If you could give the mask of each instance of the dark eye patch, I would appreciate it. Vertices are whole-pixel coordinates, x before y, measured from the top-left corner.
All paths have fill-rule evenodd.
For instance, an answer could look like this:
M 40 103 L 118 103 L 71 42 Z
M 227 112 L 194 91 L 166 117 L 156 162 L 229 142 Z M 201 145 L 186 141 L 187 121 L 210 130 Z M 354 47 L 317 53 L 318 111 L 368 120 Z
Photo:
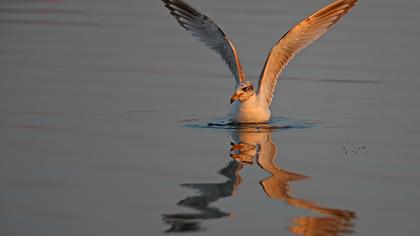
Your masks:
M 245 92 L 248 91 L 249 88 L 247 87 L 245 87 L 241 90 Z

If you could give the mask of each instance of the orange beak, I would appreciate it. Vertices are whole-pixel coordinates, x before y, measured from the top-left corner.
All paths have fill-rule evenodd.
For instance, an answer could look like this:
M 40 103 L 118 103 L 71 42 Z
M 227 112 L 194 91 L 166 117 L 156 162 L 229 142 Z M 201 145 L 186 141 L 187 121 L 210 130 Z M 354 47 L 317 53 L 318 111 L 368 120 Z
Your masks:
M 237 93 L 233 94 L 233 95 L 230 100 L 231 105 L 235 100 L 237 100 L 244 94 L 242 93 Z

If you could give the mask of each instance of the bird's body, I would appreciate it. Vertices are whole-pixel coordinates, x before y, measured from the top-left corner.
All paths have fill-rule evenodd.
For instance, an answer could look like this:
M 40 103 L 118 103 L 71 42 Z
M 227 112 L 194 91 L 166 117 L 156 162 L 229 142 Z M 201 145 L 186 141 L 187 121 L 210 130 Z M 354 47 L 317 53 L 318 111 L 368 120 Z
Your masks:
M 258 96 L 254 95 L 247 100 L 242 102 L 236 99 L 232 104 L 231 109 L 228 116 L 233 121 L 239 123 L 263 123 L 268 122 L 271 116 L 271 112 L 268 106 L 267 107 L 263 101 L 262 103 Z
M 311 44 L 321 36 L 356 4 L 357 0 L 338 0 L 316 12 L 292 28 L 274 45 L 269 54 L 260 76 L 257 90 L 250 81 L 245 81 L 245 74 L 241 65 L 237 51 L 231 41 L 227 39 L 226 34 L 207 16 L 182 0 L 162 0 L 181 26 L 201 41 L 211 49 L 217 52 L 222 58 L 228 66 L 236 81 L 235 92 L 231 98 L 232 107 L 229 116 L 232 121 L 238 123 L 263 123 L 268 122 L 271 116 L 270 107 L 276 86 L 277 80 L 285 67 L 296 54 L 302 49 Z

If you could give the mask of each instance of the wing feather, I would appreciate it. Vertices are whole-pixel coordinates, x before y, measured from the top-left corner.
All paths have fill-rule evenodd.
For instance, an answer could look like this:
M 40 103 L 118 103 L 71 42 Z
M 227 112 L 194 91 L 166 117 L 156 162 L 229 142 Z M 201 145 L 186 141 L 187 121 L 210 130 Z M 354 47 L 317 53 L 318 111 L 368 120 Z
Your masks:
M 284 35 L 275 45 L 270 52 L 268 56 L 260 77 L 258 92 L 258 96 L 266 101 L 267 105 L 270 107 L 278 78 L 285 67 L 298 52 L 311 44 L 321 36 L 356 4 L 357 0 L 338 0 L 316 12 L 295 26 Z
M 237 51 L 232 42 L 228 40 L 224 32 L 207 16 L 198 10 L 181 0 L 161 0 L 165 3 L 165 7 L 169 9 L 171 14 L 183 28 L 190 32 L 190 34 L 202 42 L 211 49 L 217 52 L 222 58 L 228 66 L 236 81 L 236 87 L 244 80 L 244 74 Z

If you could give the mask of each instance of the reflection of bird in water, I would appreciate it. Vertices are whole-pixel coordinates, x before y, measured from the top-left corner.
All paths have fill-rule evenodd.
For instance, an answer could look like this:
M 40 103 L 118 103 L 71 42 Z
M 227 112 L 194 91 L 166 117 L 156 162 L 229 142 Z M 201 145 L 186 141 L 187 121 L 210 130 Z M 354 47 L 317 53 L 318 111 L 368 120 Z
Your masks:
M 169 214 L 163 215 L 163 220 L 172 226 L 165 232 L 190 232 L 203 230 L 201 223 L 203 220 L 216 219 L 228 216 L 231 214 L 222 211 L 214 207 L 209 207 L 209 204 L 222 198 L 231 196 L 235 191 L 237 186 L 241 180 L 238 174 L 239 170 L 244 166 L 241 162 L 231 161 L 227 166 L 219 171 L 220 174 L 225 176 L 229 179 L 223 183 L 193 183 L 183 184 L 180 186 L 188 187 L 197 190 L 200 195 L 188 197 L 178 202 L 178 205 L 191 208 L 200 212 L 198 213 L 189 213 Z
M 232 196 L 242 181 L 239 172 L 245 165 L 252 164 L 255 160 L 260 167 L 272 175 L 266 179 L 259 181 L 268 197 L 285 202 L 292 206 L 310 210 L 323 216 L 306 216 L 296 217 L 293 221 L 293 225 L 289 227 L 289 230 L 296 235 L 323 235 L 332 236 L 352 232 L 352 220 L 356 217 L 354 212 L 345 210 L 323 207 L 313 202 L 293 197 L 290 185 L 291 182 L 310 178 L 309 177 L 281 169 L 275 162 L 276 156 L 276 146 L 272 141 L 271 131 L 269 125 L 262 125 L 258 128 L 252 125 L 241 125 L 239 128 L 234 130 L 231 134 L 232 141 L 230 151 L 230 155 L 234 160 L 229 163 L 226 167 L 219 171 L 220 174 L 225 176 L 229 179 L 223 183 L 212 183 L 198 184 L 190 183 L 181 185 L 197 190 L 200 195 L 188 197 L 178 202 L 178 205 L 191 208 L 198 211 L 200 213 L 187 213 L 167 214 L 163 215 L 163 220 L 172 227 L 165 232 L 191 232 L 204 230 L 201 223 L 206 220 L 222 218 L 231 215 L 216 208 L 208 205 L 222 198 Z
M 338 0 L 316 12 L 289 30 L 274 46 L 269 54 L 264 67 L 261 73 L 258 85 L 258 89 L 254 88 L 253 82 L 245 81 L 245 74 L 240 63 L 238 53 L 233 44 L 219 27 L 208 17 L 182 0 L 162 0 L 180 25 L 205 44 L 210 48 L 218 53 L 229 67 L 236 80 L 235 91 L 231 99 L 232 106 L 230 117 L 234 122 L 241 123 L 260 123 L 267 122 L 271 117 L 270 107 L 278 78 L 285 67 L 298 52 L 311 44 L 320 37 L 356 4 L 357 0 Z
M 286 171 L 278 167 L 275 162 L 276 154 L 276 145 L 272 142 L 271 133 L 266 128 L 263 132 L 253 129 L 244 129 L 237 131 L 232 134 L 233 143 L 231 149 L 231 157 L 245 163 L 252 164 L 255 157 L 259 166 L 271 174 L 271 176 L 259 182 L 269 198 L 283 201 L 295 207 L 307 209 L 325 215 L 321 217 L 309 216 L 298 217 L 293 220 L 294 224 L 288 229 L 297 235 L 335 235 L 352 232 L 351 228 L 353 227 L 351 220 L 355 218 L 355 213 L 351 211 L 345 210 L 322 207 L 313 202 L 296 198 L 291 195 L 291 191 L 289 183 L 293 181 L 297 181 L 309 178 L 309 177 L 295 173 Z

